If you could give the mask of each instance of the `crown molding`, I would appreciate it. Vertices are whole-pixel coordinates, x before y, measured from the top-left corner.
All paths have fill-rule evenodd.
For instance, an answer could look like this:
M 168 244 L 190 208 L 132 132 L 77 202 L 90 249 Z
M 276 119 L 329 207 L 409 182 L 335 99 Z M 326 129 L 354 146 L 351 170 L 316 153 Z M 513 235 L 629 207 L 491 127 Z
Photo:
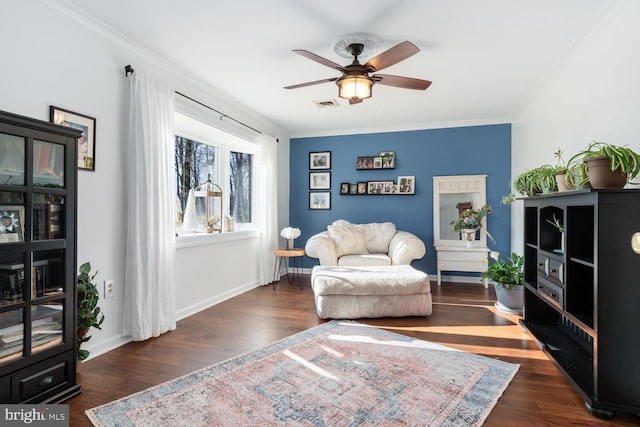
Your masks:
M 248 122 L 251 126 L 269 134 L 275 134 L 288 137 L 289 132 L 280 126 L 264 117 L 247 106 L 236 100 L 228 94 L 200 78 L 149 48 L 112 27 L 71 2 L 66 0 L 40 0 L 46 5 L 60 12 L 105 38 L 140 56 L 179 78 L 182 81 L 202 91 L 207 96 L 202 101 L 218 109 L 223 110 L 225 114 L 231 117 L 237 117 L 244 122 Z M 133 68 L 136 69 L 136 64 L 132 63 Z

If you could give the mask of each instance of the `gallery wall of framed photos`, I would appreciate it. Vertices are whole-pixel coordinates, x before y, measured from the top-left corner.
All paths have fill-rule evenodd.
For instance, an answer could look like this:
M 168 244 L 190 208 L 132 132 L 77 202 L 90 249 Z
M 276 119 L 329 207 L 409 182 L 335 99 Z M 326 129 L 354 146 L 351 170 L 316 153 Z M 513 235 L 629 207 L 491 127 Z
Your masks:
M 309 152 L 309 210 L 331 210 L 331 190 L 331 174 L 331 151 L 325 151 L 321 152 Z M 323 191 L 316 191 L 318 190 L 325 190 Z
M 357 157 L 356 167 L 358 170 L 381 169 L 395 169 L 395 151 L 382 151 L 377 154 L 378 155 L 360 156 Z
M 340 195 L 411 195 L 415 194 L 415 176 L 398 176 L 397 181 L 389 180 L 374 180 L 360 181 L 356 183 L 343 182 L 340 186 Z M 396 155 L 395 151 L 381 151 L 377 155 L 357 156 L 356 167 L 357 171 L 368 170 L 395 169 L 396 159 Z

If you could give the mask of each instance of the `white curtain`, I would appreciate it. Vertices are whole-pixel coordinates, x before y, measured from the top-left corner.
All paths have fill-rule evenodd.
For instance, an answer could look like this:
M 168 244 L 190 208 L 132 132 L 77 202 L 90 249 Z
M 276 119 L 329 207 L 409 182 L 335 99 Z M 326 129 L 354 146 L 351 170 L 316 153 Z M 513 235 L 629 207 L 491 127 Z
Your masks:
M 129 121 L 126 169 L 128 173 L 126 182 L 127 226 L 124 309 L 123 318 L 123 333 L 137 341 L 155 337 L 176 327 L 174 272 L 175 247 L 174 242 L 175 196 L 173 188 L 174 178 L 174 91 L 158 82 L 136 71 L 130 79 Z
M 269 284 L 273 279 L 273 271 L 275 258 L 272 251 L 278 247 L 278 212 L 277 203 L 278 199 L 277 184 L 277 141 L 272 137 L 261 133 L 258 139 L 260 147 L 260 161 L 257 180 L 257 208 L 258 224 L 260 231 L 260 239 L 259 252 L 260 256 L 259 271 L 259 284 Z

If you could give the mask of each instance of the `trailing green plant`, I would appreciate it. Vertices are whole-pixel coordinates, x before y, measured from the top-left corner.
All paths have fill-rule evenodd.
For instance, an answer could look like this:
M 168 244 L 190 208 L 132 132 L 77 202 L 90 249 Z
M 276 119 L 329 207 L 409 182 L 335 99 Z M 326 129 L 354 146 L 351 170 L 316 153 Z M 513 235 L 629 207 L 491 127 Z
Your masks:
M 528 196 L 533 196 L 536 194 L 541 192 L 542 190 L 539 186 L 537 181 L 535 178 L 535 171 L 531 170 L 526 170 L 514 178 L 512 183 L 514 190 L 518 193 Z
M 104 315 L 98 305 L 99 299 L 99 290 L 92 281 L 98 273 L 91 274 L 91 266 L 88 261 L 79 267 L 77 290 L 77 316 L 76 333 L 77 359 L 83 361 L 91 354 L 88 350 L 80 348 L 81 344 L 88 341 L 91 337 L 88 333 L 91 328 L 101 329 L 101 325 L 104 320 Z
M 499 258 L 499 252 L 491 251 L 489 263 L 487 271 L 483 272 L 481 276 L 484 279 L 494 282 L 496 290 L 497 290 L 504 286 L 507 289 L 511 289 L 515 286 L 519 286 L 524 285 L 524 273 L 523 271 L 524 257 L 513 252 L 510 257 L 508 257 L 506 261 Z
M 513 188 L 519 193 L 529 196 L 533 196 L 540 193 L 557 191 L 557 184 L 555 177 L 558 173 L 559 167 L 546 164 L 529 170 L 526 170 L 514 178 L 513 183 Z
M 509 204 L 513 203 L 516 199 L 516 197 L 514 193 L 510 193 L 502 197 L 501 202 L 503 204 Z
M 627 180 L 630 181 L 636 178 L 640 173 L 640 155 L 627 146 L 618 146 L 598 141 L 593 141 L 585 149 L 578 152 L 569 160 L 568 165 L 569 169 L 581 172 L 582 177 L 586 177 L 586 166 L 584 162 L 589 159 L 600 157 L 605 157 L 609 159 L 611 164 L 611 170 L 627 174 Z

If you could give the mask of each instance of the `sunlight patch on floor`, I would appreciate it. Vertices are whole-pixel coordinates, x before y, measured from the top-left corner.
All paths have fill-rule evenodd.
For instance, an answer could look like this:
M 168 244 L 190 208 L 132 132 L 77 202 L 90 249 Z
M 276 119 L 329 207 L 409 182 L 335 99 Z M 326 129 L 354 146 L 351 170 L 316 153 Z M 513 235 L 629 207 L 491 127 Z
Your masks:
M 414 326 L 406 327 L 384 326 L 378 326 L 379 328 L 384 329 L 400 331 L 407 331 L 424 332 L 456 335 L 491 338 L 504 338 L 516 340 L 533 341 L 533 337 L 521 330 L 520 325 L 496 326 L 466 326 Z M 486 333 L 488 328 L 490 328 L 490 333 Z
M 489 357 L 495 356 L 497 358 L 510 358 L 508 359 L 516 358 L 527 359 L 548 360 L 548 357 L 541 351 L 537 349 L 536 350 L 528 349 L 518 349 L 510 348 L 506 349 L 502 347 L 482 346 L 474 345 L 458 344 L 434 341 L 435 342 L 442 345 L 452 347 L 456 349 L 472 353 Z
M 315 364 L 308 361 L 298 355 L 287 349 L 283 351 L 284 355 L 299 363 L 317 374 L 322 375 L 335 381 L 340 381 L 340 379 L 329 372 L 321 368 Z

